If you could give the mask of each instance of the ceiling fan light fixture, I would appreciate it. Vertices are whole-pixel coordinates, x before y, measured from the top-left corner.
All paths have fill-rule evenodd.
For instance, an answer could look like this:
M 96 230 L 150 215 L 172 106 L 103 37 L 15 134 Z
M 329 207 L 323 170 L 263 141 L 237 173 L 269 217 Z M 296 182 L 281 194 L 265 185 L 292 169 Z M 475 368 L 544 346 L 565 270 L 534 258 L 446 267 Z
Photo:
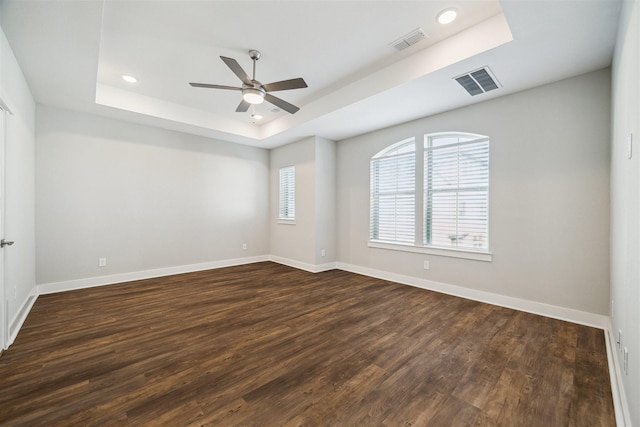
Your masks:
M 455 8 L 447 8 L 439 13 L 437 16 L 437 22 L 444 25 L 448 24 L 454 21 L 457 17 L 457 9 Z
M 261 104 L 264 100 L 265 92 L 257 88 L 246 88 L 242 90 L 242 94 L 243 98 L 247 103 L 252 104 Z
M 242 100 L 236 109 L 236 112 L 244 113 L 252 106 L 260 104 L 266 101 L 286 111 L 291 114 L 295 114 L 300 108 L 282 99 L 271 94 L 270 92 L 304 88 L 308 87 L 303 78 L 296 78 L 269 83 L 264 85 L 255 79 L 255 74 L 256 62 L 260 56 L 260 52 L 252 49 L 249 53 L 253 63 L 253 79 L 249 76 L 235 59 L 227 57 L 219 56 L 222 60 L 230 69 L 242 82 L 242 87 L 190 82 L 190 86 L 195 87 L 241 91 L 242 96 Z

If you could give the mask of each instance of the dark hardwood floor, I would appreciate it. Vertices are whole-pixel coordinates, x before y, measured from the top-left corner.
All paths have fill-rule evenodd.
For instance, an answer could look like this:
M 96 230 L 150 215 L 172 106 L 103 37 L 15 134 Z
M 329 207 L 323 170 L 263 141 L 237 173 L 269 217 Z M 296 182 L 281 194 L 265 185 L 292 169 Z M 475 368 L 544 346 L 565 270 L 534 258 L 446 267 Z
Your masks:
M 603 331 L 587 327 L 339 271 L 312 274 L 267 262 L 42 296 L 37 301 L 14 344 L 0 357 L 0 425 L 48 426 L 103 425 L 232 426 L 615 426 Z

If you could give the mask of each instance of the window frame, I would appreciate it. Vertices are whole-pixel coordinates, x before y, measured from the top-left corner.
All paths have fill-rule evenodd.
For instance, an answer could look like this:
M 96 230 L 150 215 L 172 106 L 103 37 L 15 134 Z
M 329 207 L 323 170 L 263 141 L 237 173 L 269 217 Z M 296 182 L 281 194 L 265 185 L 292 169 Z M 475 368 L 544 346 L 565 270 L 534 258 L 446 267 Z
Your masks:
M 416 139 L 411 137 L 392 144 L 379 152 L 370 159 L 370 179 L 369 240 L 391 242 L 398 244 L 411 244 L 400 236 L 406 235 L 406 228 L 411 227 L 410 241 L 415 243 L 416 195 L 418 191 L 415 180 L 416 155 L 417 151 Z M 396 211 L 401 210 L 406 220 L 406 213 L 402 205 L 407 198 L 410 200 L 412 209 L 410 221 L 404 221 L 396 215 L 392 224 L 386 224 L 387 230 L 381 232 L 380 219 L 384 214 L 381 210 L 382 200 L 391 201 Z M 407 188 L 407 182 L 398 172 L 398 162 L 407 159 L 411 160 L 414 168 L 413 173 L 412 188 Z M 386 178 L 392 178 L 395 185 L 395 190 L 387 188 L 382 190 L 377 184 L 380 177 L 381 163 L 389 161 L 381 167 L 386 168 L 388 172 L 395 167 L 396 171 Z M 387 239 L 373 238 L 374 234 L 379 237 L 381 233 L 394 235 L 395 239 Z M 406 147 L 413 147 L 408 151 L 401 151 Z M 395 160 L 396 164 L 392 165 Z
M 370 198 L 369 213 L 370 217 L 368 247 L 459 258 L 491 262 L 493 257 L 489 244 L 489 214 L 490 164 L 487 164 L 486 207 L 486 248 L 456 247 L 430 245 L 426 243 L 427 229 L 427 189 L 426 152 L 430 138 L 454 137 L 468 139 L 461 144 L 484 142 L 490 143 L 490 138 L 483 135 L 454 131 L 431 133 L 422 135 L 422 143 L 418 137 L 408 138 L 390 145 L 381 150 L 369 159 L 372 166 L 374 160 L 390 153 L 410 141 L 414 141 L 415 153 L 415 168 L 414 172 L 415 186 L 414 211 L 416 227 L 414 230 L 415 242 L 397 241 L 374 238 L 373 231 L 374 202 L 373 195 L 373 169 L 370 165 Z M 455 217 L 458 218 L 458 210 Z
M 295 225 L 296 219 L 296 206 L 295 166 L 287 166 L 279 169 L 278 218 L 278 223 L 281 224 Z M 287 190 L 287 194 L 283 194 L 283 189 Z M 293 215 L 289 215 L 290 211 L 292 211 Z M 283 212 L 286 212 L 286 216 L 283 216 Z
M 422 242 L 425 247 L 448 249 L 457 249 L 484 253 L 489 251 L 489 146 L 490 140 L 487 136 L 458 132 L 428 134 L 424 136 L 424 192 L 423 197 L 424 211 L 423 215 L 424 227 Z M 467 246 L 453 246 L 453 236 L 449 236 L 452 246 L 434 244 L 433 207 L 433 199 L 429 197 L 430 192 L 432 197 L 437 194 L 445 194 L 454 195 L 456 203 L 455 210 L 455 234 L 460 233 L 459 228 L 465 222 L 464 214 L 460 212 L 458 205 L 462 193 L 476 193 L 486 199 L 486 213 L 483 218 L 484 234 L 486 247 L 479 245 L 477 249 Z M 434 177 L 433 155 L 427 155 L 441 150 L 445 151 L 455 148 L 456 156 L 455 171 L 445 169 L 446 172 L 454 173 L 456 185 L 452 185 L 447 188 L 433 188 L 438 179 Z M 478 170 L 474 164 L 472 176 L 467 176 L 469 169 L 465 169 L 465 162 L 462 158 L 464 147 L 473 146 L 471 152 L 466 154 L 481 154 L 485 149 L 482 144 L 486 144 L 486 169 L 481 169 L 479 180 L 487 179 L 483 184 L 465 185 L 463 182 L 471 177 L 478 179 Z M 457 142 L 444 144 L 438 147 L 433 147 L 433 142 L 440 139 L 458 139 Z M 445 175 L 450 179 L 452 175 Z

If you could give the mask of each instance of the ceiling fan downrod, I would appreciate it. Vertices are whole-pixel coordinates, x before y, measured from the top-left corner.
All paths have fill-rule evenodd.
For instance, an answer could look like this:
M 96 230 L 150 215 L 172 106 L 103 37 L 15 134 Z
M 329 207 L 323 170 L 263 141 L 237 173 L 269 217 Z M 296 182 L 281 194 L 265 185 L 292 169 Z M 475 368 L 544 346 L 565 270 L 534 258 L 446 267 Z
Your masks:
M 252 80 L 255 81 L 256 79 L 256 63 L 260 58 L 261 54 L 259 51 L 255 50 L 249 50 L 249 55 L 253 62 L 253 73 Z

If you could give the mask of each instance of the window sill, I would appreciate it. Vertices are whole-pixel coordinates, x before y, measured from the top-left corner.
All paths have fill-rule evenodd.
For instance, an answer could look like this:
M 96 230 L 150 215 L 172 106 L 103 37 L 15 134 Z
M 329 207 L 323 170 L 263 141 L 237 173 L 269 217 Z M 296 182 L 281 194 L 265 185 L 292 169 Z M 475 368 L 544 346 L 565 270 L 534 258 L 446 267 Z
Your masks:
M 479 252 L 467 250 L 455 249 L 450 249 L 427 247 L 416 246 L 408 244 L 391 243 L 376 241 L 368 241 L 368 247 L 382 249 L 410 252 L 457 258 L 467 259 L 480 261 L 491 262 L 492 260 L 492 254 L 488 252 Z
M 296 225 L 296 223 L 295 219 L 278 219 L 278 224 L 291 225 Z

